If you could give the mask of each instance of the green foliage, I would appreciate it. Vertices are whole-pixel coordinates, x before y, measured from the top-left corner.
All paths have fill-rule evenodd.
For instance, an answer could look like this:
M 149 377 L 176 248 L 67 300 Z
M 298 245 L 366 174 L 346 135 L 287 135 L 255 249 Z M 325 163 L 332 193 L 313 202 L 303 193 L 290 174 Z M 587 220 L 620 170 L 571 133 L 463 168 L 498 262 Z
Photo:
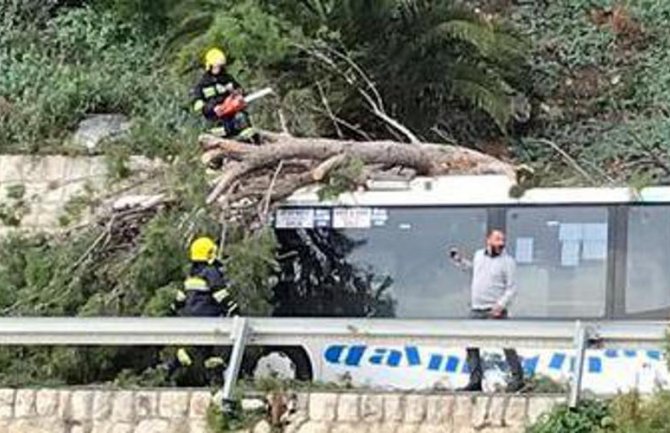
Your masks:
M 0 203 L 0 224 L 8 226 L 18 226 L 22 220 L 30 211 L 30 207 L 24 198 L 25 192 L 25 185 L 21 184 L 14 184 L 6 187 L 6 200 Z
M 41 26 L 35 26 L 33 22 L 21 22 L 0 32 L 0 97 L 4 98 L 9 108 L 5 114 L 0 116 L 0 150 L 41 152 L 58 150 L 81 119 L 88 113 L 105 112 L 119 112 L 138 118 L 133 127 L 130 141 L 134 143 L 133 151 L 140 151 L 151 156 L 175 154 L 178 148 L 172 147 L 174 133 L 193 127 L 180 113 L 185 94 L 184 84 L 165 71 L 158 56 L 159 40 L 151 38 L 110 11 L 84 7 L 57 10 L 53 16 L 45 17 Z
M 361 178 L 363 174 L 364 164 L 362 160 L 355 158 L 349 158 L 329 173 L 326 184 L 318 190 L 318 196 L 320 201 L 338 198 L 336 197 L 345 192 L 355 190 L 361 182 Z
M 246 315 L 268 315 L 271 311 L 272 288 L 274 284 L 272 277 L 277 270 L 278 265 L 275 259 L 276 241 L 272 231 L 267 228 L 251 235 L 244 235 L 240 241 L 227 248 L 226 252 L 229 256 L 226 266 L 232 284 L 231 291 L 241 310 Z
M 544 415 L 534 425 L 527 429 L 527 433 L 597 433 L 601 427 L 606 427 L 610 422 L 608 407 L 606 403 L 595 400 L 582 401 L 576 409 L 571 409 L 564 405 L 560 405 L 550 413 Z
M 264 410 L 248 411 L 242 411 L 239 401 L 236 401 L 231 411 L 224 412 L 220 406 L 212 402 L 207 411 L 207 426 L 212 433 L 221 433 L 237 431 L 247 429 L 253 426 L 264 417 Z
M 670 393 L 660 390 L 651 396 L 643 398 L 636 392 L 618 395 L 610 401 L 583 401 L 577 409 L 572 410 L 563 405 L 544 415 L 532 426 L 527 429 L 527 433 L 659 433 L 666 432 L 670 423 Z

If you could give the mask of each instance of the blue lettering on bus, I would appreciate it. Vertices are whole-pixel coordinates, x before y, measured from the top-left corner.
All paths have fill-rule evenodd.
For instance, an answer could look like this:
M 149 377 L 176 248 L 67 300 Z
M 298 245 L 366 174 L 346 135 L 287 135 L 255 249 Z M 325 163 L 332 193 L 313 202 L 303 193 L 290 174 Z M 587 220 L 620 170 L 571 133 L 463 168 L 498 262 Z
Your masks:
M 459 358 L 454 356 L 450 356 L 447 358 L 447 362 L 445 367 L 445 371 L 448 372 L 456 372 L 458 368 L 459 360 Z
M 428 368 L 429 370 L 438 371 L 440 368 L 442 364 L 443 358 L 444 357 L 438 354 L 432 354 L 429 361 Z
M 552 369 L 557 370 L 561 370 L 564 362 L 566 358 L 566 355 L 561 353 L 554 353 L 552 356 L 549 364 L 549 368 Z
M 421 355 L 418 347 L 409 345 L 400 350 L 396 348 L 378 347 L 369 347 L 365 345 L 347 345 L 335 344 L 325 348 L 324 357 L 329 364 L 341 364 L 351 367 L 360 367 L 363 361 L 375 366 L 398 367 L 404 362 L 409 367 L 423 367 L 430 371 L 441 371 L 452 373 L 460 372 L 466 374 L 470 373 L 468 364 L 464 356 L 462 357 L 437 353 L 431 353 L 427 358 L 427 364 L 423 364 Z M 605 350 L 601 354 L 587 357 L 587 368 L 589 373 L 599 374 L 604 372 L 603 359 L 626 358 L 635 358 L 639 355 L 644 356 L 651 360 L 660 361 L 663 357 L 662 352 L 658 350 L 648 350 L 641 353 L 635 350 Z M 568 362 L 569 370 L 574 372 L 575 358 L 568 352 L 553 352 L 549 358 L 548 369 L 562 371 Z M 530 375 L 535 373 L 540 363 L 540 355 L 522 359 L 522 366 L 525 372 Z
M 524 358 L 522 361 L 522 365 L 524 372 L 528 375 L 532 375 L 536 372 L 537 366 L 539 362 L 539 356 L 534 356 L 536 357 Z
M 588 360 L 588 371 L 591 373 L 601 373 L 602 371 L 602 362 L 601 358 L 597 357 L 589 357 Z
M 418 348 L 414 346 L 406 346 L 405 348 L 405 352 L 407 359 L 408 364 L 411 366 L 419 366 L 421 365 L 421 361 Z
M 358 366 L 363 355 L 366 349 L 366 346 L 352 346 L 348 351 L 347 355 L 345 359 L 345 365 L 352 366 Z

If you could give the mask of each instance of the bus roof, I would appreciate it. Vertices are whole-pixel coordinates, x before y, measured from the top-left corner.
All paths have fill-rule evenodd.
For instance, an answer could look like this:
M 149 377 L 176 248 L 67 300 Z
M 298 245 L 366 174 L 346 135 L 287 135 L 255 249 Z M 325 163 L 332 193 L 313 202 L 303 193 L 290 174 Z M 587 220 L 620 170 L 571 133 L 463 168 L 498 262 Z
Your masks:
M 301 189 L 284 201 L 286 206 L 415 206 L 445 205 L 458 206 L 483 205 L 566 204 L 607 204 L 643 202 L 650 203 L 670 203 L 670 187 L 649 187 L 638 191 L 628 187 L 558 187 L 529 189 L 519 198 L 510 197 L 509 192 L 514 183 L 506 176 L 494 175 L 460 176 L 454 175 L 437 177 L 418 177 L 410 181 L 396 180 L 370 182 L 367 190 L 341 194 L 336 200 L 320 201 L 317 194 L 320 186 L 312 186 Z

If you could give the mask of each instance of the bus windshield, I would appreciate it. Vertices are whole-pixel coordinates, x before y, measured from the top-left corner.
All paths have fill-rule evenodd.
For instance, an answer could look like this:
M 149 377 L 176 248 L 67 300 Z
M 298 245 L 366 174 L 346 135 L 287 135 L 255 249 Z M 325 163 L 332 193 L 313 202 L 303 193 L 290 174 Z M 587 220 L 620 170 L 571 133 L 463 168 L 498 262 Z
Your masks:
M 281 279 L 275 290 L 275 314 L 296 316 L 336 316 L 422 318 L 459 318 L 468 316 L 470 296 L 470 274 L 454 266 L 449 260 L 448 251 L 454 247 L 468 257 L 482 247 L 492 210 L 484 207 L 387 207 L 377 208 L 287 210 L 276 219 L 276 231 L 280 246 Z M 518 296 L 511 308 L 513 317 L 602 317 L 605 313 L 608 246 L 607 206 L 595 207 L 521 207 L 495 210 L 501 217 L 508 235 L 507 250 L 517 261 Z

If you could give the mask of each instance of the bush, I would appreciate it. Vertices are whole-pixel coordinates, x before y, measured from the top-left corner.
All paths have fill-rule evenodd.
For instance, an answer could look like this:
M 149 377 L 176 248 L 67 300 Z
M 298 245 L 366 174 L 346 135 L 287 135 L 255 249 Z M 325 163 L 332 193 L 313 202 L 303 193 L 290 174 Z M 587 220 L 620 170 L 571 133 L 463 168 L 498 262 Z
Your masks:
M 608 407 L 606 403 L 594 400 L 589 400 L 581 402 L 575 410 L 569 408 L 565 405 L 560 405 L 551 412 L 542 416 L 538 422 L 527 430 L 527 433 L 589 433 L 598 432 L 601 427 L 605 427 L 610 420 Z
M 177 153 L 180 148 L 173 146 L 194 125 L 187 114 L 187 83 L 169 73 L 161 58 L 159 40 L 146 37 L 140 29 L 122 21 L 110 11 L 81 7 L 60 10 L 55 16 L 45 19 L 44 29 L 27 22 L 0 33 L 0 96 L 10 108 L 0 112 L 0 152 L 45 152 L 61 150 L 64 141 L 86 114 L 100 112 L 124 113 L 135 119 L 131 141 L 134 152 L 164 156 Z

